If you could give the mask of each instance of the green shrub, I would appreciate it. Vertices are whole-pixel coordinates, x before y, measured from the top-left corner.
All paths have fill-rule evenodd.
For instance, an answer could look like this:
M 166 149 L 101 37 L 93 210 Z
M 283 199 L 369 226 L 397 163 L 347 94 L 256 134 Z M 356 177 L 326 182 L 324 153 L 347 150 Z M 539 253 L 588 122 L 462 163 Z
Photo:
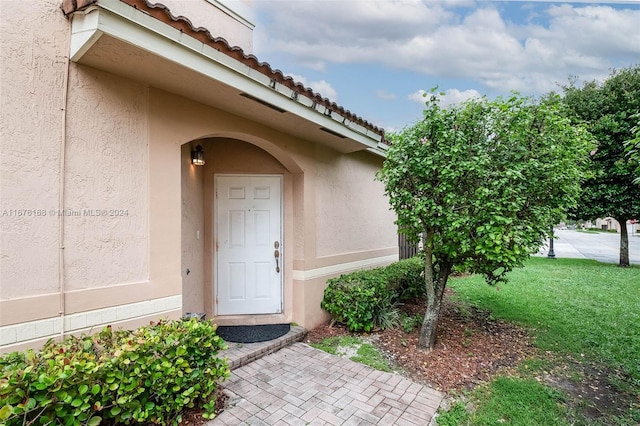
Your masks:
M 418 315 L 409 316 L 409 315 L 403 313 L 400 317 L 400 323 L 401 327 L 405 333 L 413 333 L 414 329 L 420 327 L 423 320 L 423 316 L 418 314 Z
M 207 418 L 213 417 L 217 385 L 230 375 L 227 360 L 217 357 L 218 351 L 226 348 L 226 344 L 215 332 L 216 326 L 208 321 L 187 320 L 154 323 L 133 331 L 113 331 L 110 326 L 94 336 L 70 337 L 59 343 L 49 341 L 40 352 L 13 353 L 0 357 L 0 424 L 12 425 L 33 424 L 96 425 L 100 423 L 149 423 L 166 424 L 179 422 L 182 409 L 202 405 Z
M 401 319 L 397 307 L 398 302 L 417 298 L 425 296 L 424 272 L 424 262 L 419 256 L 391 264 L 384 268 L 378 268 L 350 273 L 328 280 L 328 285 L 325 291 L 321 307 L 328 311 L 336 322 L 345 324 L 350 331 L 363 331 L 368 332 L 376 328 L 394 328 L 400 326 Z
M 388 285 L 383 268 L 376 268 L 371 270 L 359 271 L 347 274 L 328 280 L 328 285 L 325 291 L 321 306 L 330 313 L 335 321 L 346 325 L 350 331 L 363 331 L 368 332 L 381 325 L 377 322 L 390 311 L 396 310 L 395 306 L 397 295 Z
M 385 272 L 389 286 L 391 286 L 398 295 L 400 301 L 412 300 L 426 297 L 426 289 L 424 277 L 424 259 L 419 255 L 411 258 L 398 261 L 385 267 Z

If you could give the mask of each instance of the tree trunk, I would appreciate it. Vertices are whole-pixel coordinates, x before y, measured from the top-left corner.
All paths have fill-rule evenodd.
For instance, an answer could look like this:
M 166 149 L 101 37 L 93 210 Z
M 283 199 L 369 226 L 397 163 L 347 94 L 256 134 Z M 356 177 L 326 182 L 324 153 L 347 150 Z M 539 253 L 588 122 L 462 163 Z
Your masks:
M 629 246 L 628 233 L 626 223 L 626 219 L 621 219 L 615 218 L 619 223 L 621 228 L 620 243 L 620 252 L 619 267 L 630 267 L 629 256 Z
M 430 351 L 434 348 L 436 341 L 436 334 L 443 296 L 449 274 L 451 270 L 451 266 L 446 264 L 440 264 L 438 274 L 435 274 L 431 243 L 432 239 L 432 235 L 425 235 L 425 281 L 427 297 L 427 306 L 419 337 L 418 347 L 425 350 Z
M 418 347 L 425 350 L 430 351 L 434 348 L 436 341 L 436 335 L 441 306 L 443 290 L 438 296 L 436 289 L 432 289 L 432 294 L 428 295 L 427 306 L 423 322 L 421 327 L 418 344 Z

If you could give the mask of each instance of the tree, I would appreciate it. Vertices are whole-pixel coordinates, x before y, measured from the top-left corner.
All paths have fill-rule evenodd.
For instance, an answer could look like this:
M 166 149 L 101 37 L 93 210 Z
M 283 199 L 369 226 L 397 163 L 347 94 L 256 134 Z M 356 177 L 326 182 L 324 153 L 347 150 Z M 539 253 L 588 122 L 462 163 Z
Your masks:
M 471 100 L 458 106 L 441 108 L 437 97 L 433 93 L 427 97 L 423 119 L 391 137 L 391 145 L 378 177 L 383 182 L 401 232 L 415 236 L 422 234 L 425 256 L 425 282 L 427 293 L 427 307 L 420 334 L 419 347 L 431 350 L 434 345 L 441 304 L 448 278 L 454 267 L 462 267 L 472 272 L 484 274 L 488 283 L 494 284 L 504 280 L 507 272 L 520 265 L 549 236 L 552 226 L 562 220 L 565 209 L 577 201 L 581 173 L 580 158 L 587 158 L 589 134 L 583 128 L 571 126 L 566 116 L 560 113 L 561 103 L 557 95 L 538 102 L 515 95 L 509 99 Z
M 633 130 L 638 124 L 637 115 L 640 110 L 640 65 L 614 72 L 601 84 L 595 81 L 588 82 L 578 89 L 573 82 L 564 88 L 564 100 L 575 123 L 584 122 L 597 141 L 597 148 L 591 153 L 589 163 L 590 175 L 583 183 L 583 194 L 577 207 L 572 215 L 579 219 L 591 219 L 612 217 L 620 223 L 621 228 L 619 265 L 623 267 L 629 266 L 628 236 L 626 223 L 629 219 L 640 218 L 640 186 L 634 182 L 637 178 L 637 163 L 633 155 L 629 156 L 625 150 L 625 145 L 630 146 L 634 137 Z
M 634 183 L 640 185 L 640 112 L 639 112 L 633 116 L 637 123 L 635 127 L 632 130 L 635 136 L 634 139 L 627 141 L 625 144 L 627 155 L 631 163 L 631 167 L 635 167 L 635 176 Z

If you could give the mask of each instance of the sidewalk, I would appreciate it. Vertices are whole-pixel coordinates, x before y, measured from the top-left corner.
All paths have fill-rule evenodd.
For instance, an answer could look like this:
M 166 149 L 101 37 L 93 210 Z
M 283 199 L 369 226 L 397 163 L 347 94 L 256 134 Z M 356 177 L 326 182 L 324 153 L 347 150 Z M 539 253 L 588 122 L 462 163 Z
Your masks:
M 239 367 L 234 367 L 231 377 L 223 385 L 230 398 L 228 407 L 217 417 L 207 423 L 211 426 L 218 425 L 392 425 L 423 426 L 428 425 L 444 397 L 440 392 L 396 374 L 379 371 L 348 359 L 328 354 L 303 343 L 294 343 L 275 352 Z M 226 353 L 233 365 L 239 365 L 238 357 L 245 359 L 253 356 L 264 347 L 274 345 L 268 341 L 246 349 L 248 345 L 232 346 Z M 292 338 L 291 333 L 300 333 L 298 327 L 283 338 Z
M 620 234 L 603 232 L 589 233 L 591 232 L 581 232 L 577 230 L 555 230 L 556 237 L 554 240 L 554 250 L 556 258 L 574 258 L 591 259 L 607 263 L 619 263 Z M 636 265 L 640 264 L 640 236 L 636 234 L 634 235 L 629 235 L 629 253 L 630 263 Z M 549 248 L 548 243 L 536 254 L 539 256 L 547 256 Z

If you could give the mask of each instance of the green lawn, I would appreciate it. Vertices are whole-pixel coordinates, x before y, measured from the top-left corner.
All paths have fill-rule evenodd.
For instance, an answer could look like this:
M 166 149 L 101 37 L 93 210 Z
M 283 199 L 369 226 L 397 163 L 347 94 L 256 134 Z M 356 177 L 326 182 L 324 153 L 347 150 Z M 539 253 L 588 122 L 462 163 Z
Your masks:
M 474 410 L 467 410 L 464 403 L 457 403 L 439 418 L 439 425 L 484 425 L 495 424 L 530 425 L 538 424 L 553 425 L 585 424 L 620 425 L 639 424 L 640 378 L 640 267 L 623 268 L 588 260 L 531 258 L 524 267 L 512 272 L 507 283 L 496 288 L 490 287 L 479 276 L 451 279 L 450 284 L 459 300 L 491 312 L 493 317 L 518 323 L 531 331 L 535 343 L 543 352 L 545 359 L 529 361 L 523 365 L 521 377 L 499 377 L 471 392 L 468 397 L 474 404 Z M 576 364 L 598 366 L 611 374 L 609 380 L 614 389 L 627 396 L 621 410 L 605 414 L 596 421 L 584 416 L 580 410 L 592 404 L 588 401 L 566 404 L 564 391 L 555 389 L 540 379 L 548 369 L 558 368 L 570 371 Z M 575 382 L 580 382 L 580 376 L 576 373 Z
M 531 258 L 524 268 L 517 269 L 510 274 L 508 283 L 495 288 L 487 286 L 479 276 L 451 280 L 450 284 L 460 299 L 492 312 L 494 317 L 515 322 L 531 329 L 539 348 L 607 364 L 610 368 L 620 368 L 636 385 L 640 387 L 640 267 L 623 268 L 590 260 Z
M 442 414 L 438 417 L 438 426 L 485 425 L 498 425 L 502 424 L 524 426 L 567 426 L 571 424 L 562 405 L 563 398 L 561 393 L 532 379 L 523 379 L 499 377 L 487 384 L 479 387 L 474 391 L 474 400 L 476 404 L 472 415 L 464 404 L 458 404 L 453 406 L 450 412 Z

